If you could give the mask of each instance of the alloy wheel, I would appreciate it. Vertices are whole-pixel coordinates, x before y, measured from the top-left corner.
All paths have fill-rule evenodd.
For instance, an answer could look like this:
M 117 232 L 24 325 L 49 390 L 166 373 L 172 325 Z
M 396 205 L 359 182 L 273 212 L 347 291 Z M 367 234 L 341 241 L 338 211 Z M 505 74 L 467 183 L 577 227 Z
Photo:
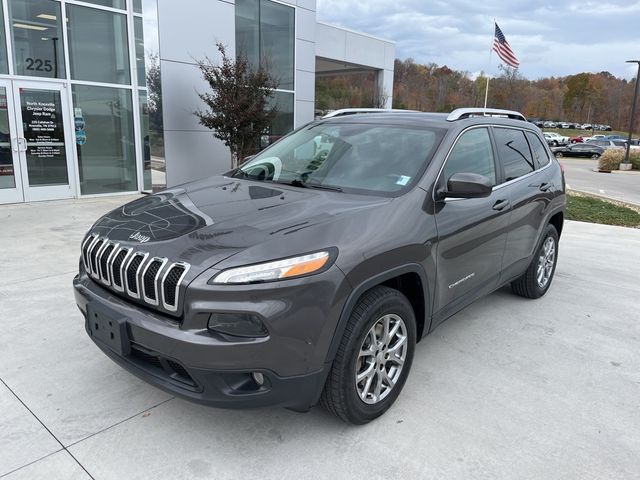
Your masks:
M 539 257 L 536 275 L 538 286 L 543 289 L 547 286 L 552 276 L 555 263 L 556 249 L 555 240 L 551 237 L 547 237 L 543 244 Z
M 358 395 L 365 404 L 376 404 L 388 396 L 395 386 L 401 374 L 406 359 L 408 348 L 407 328 L 403 319 L 395 314 L 386 314 L 375 322 L 366 335 L 360 347 L 355 370 L 355 384 Z

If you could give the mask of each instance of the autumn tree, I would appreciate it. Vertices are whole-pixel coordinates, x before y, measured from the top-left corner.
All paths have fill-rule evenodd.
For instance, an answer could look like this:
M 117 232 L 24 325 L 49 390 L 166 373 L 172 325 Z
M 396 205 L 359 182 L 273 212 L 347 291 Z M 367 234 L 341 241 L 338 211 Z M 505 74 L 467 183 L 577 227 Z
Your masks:
M 262 135 L 269 127 L 277 113 L 277 105 L 269 105 L 278 81 L 270 74 L 265 62 L 253 67 L 244 53 L 237 55 L 235 59 L 229 57 L 223 44 L 217 42 L 216 46 L 222 60 L 217 64 L 208 57 L 196 63 L 203 77 L 210 87 L 210 91 L 197 94 L 207 107 L 195 112 L 200 124 L 213 130 L 213 135 L 222 141 L 230 149 L 232 156 L 231 167 L 236 168 L 249 152 L 253 152 L 258 144 Z

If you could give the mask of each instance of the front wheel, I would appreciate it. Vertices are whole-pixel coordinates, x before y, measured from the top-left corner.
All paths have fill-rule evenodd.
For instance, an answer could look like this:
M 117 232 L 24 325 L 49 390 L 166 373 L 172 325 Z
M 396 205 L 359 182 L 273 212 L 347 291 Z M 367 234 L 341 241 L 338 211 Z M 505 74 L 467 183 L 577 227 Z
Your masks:
M 523 275 L 511 283 L 512 291 L 516 294 L 523 297 L 535 299 L 541 297 L 546 293 L 550 286 L 554 275 L 558 256 L 558 243 L 559 237 L 556 229 L 553 225 L 549 224 L 544 231 L 541 242 L 528 268 Z
M 394 402 L 402 390 L 412 363 L 416 340 L 416 324 L 414 312 L 408 299 L 399 291 L 383 286 L 377 286 L 365 293 L 357 303 L 348 321 L 346 328 L 324 388 L 320 402 L 323 407 L 346 422 L 357 424 L 364 424 L 383 414 Z

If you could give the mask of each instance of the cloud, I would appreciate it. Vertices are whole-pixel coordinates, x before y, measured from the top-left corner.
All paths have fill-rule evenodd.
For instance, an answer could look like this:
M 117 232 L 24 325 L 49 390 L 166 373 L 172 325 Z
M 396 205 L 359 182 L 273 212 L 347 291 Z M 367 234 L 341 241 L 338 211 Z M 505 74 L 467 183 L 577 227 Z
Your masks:
M 469 72 L 489 71 L 494 74 L 498 72 L 498 62 L 494 54 L 489 68 L 489 55 L 493 33 L 493 20 L 496 19 L 520 61 L 522 74 L 531 79 L 549 76 L 561 76 L 583 72 L 609 71 L 615 75 L 630 79 L 635 76 L 636 66 L 625 64 L 625 60 L 638 58 L 640 1 L 569 1 L 489 0 L 429 0 L 361 0 L 317 0 L 318 19 L 385 38 L 396 42 L 396 56 L 402 59 L 410 57 L 421 63 L 434 63 Z

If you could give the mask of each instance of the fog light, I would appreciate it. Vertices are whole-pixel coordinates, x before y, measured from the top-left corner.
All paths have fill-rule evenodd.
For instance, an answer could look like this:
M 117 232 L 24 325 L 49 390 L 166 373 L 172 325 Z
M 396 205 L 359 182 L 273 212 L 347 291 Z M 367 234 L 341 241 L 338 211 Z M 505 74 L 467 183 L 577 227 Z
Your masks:
M 264 383 L 264 377 L 262 373 L 258 372 L 253 372 L 252 375 L 254 381 L 260 386 L 262 386 Z
M 243 337 L 263 337 L 269 334 L 262 320 L 256 314 L 242 313 L 212 313 L 209 318 L 208 323 L 208 328 L 213 331 L 229 335 Z

